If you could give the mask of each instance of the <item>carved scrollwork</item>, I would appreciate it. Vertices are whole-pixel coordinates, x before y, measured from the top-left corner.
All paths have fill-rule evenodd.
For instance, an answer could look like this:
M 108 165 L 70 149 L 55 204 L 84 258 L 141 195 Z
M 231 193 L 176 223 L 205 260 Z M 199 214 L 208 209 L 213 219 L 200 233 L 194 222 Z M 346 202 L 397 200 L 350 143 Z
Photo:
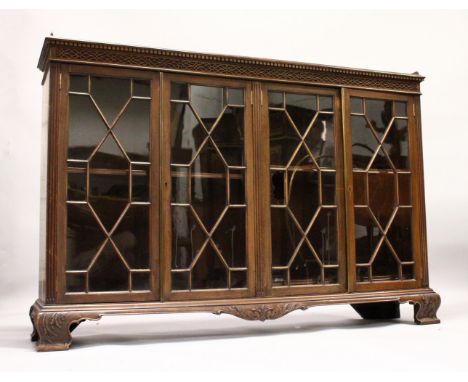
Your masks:
M 409 302 L 414 305 L 414 319 L 417 324 L 431 324 L 440 323 L 440 319 L 437 318 L 437 311 L 440 306 L 441 302 L 440 296 L 436 292 L 435 293 L 422 295 L 410 300 Z
M 310 306 L 300 303 L 287 303 L 283 304 L 279 303 L 280 304 L 266 304 L 244 305 L 233 305 L 224 307 L 213 312 L 215 314 L 219 315 L 224 313 L 233 315 L 242 319 L 254 321 L 258 320 L 261 321 L 277 319 L 295 310 L 306 310 Z
M 71 332 L 77 325 L 86 320 L 100 320 L 100 315 L 96 313 L 74 312 L 41 312 L 34 305 L 30 311 L 31 320 L 33 324 L 33 332 L 31 336 L 32 341 L 37 341 L 37 351 L 64 350 L 68 349 L 72 341 Z

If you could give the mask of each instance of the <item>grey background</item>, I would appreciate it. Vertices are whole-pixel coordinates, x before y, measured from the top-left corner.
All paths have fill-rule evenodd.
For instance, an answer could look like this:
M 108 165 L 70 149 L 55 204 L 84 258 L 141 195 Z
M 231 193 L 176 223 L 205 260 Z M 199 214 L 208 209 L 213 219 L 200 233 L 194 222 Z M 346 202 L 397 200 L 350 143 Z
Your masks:
M 461 346 L 468 338 L 466 326 L 468 319 L 468 234 L 467 157 L 468 11 L 297 11 L 293 12 L 129 11 L 80 11 L 42 12 L 0 11 L 0 122 L 0 355 L 3 360 L 0 369 L 49 369 L 51 364 L 36 354 L 27 339 L 30 328 L 26 311 L 37 296 L 39 229 L 40 137 L 42 92 L 40 84 L 42 74 L 36 67 L 43 39 L 52 32 L 58 37 L 194 51 L 242 55 L 403 72 L 418 71 L 428 79 L 422 84 L 423 141 L 430 273 L 431 286 L 442 295 L 441 325 L 418 327 L 411 325 L 411 307 L 402 306 L 402 324 L 368 323 L 358 318 L 349 307 L 322 307 L 294 313 L 278 321 L 263 324 L 245 322 L 229 317 L 214 317 L 204 314 L 179 315 L 155 317 L 105 318 L 99 323 L 89 323 L 76 330 L 75 352 L 51 354 L 47 360 L 60 359 L 59 369 L 131 369 L 139 365 L 150 369 L 194 369 L 225 370 L 238 363 L 246 369 L 290 369 L 331 368 L 337 358 L 342 360 L 344 369 L 361 369 L 361 361 L 374 361 L 370 367 L 391 370 L 408 370 L 415 361 L 425 370 L 442 369 L 458 370 L 467 368 Z M 128 362 L 114 362 L 121 357 L 128 356 L 125 345 L 135 345 Z M 149 356 L 154 351 L 164 358 L 156 365 Z M 105 349 L 109 358 L 96 358 Z M 346 352 L 346 346 L 353 346 L 353 355 Z M 137 356 L 141 359 L 137 362 L 130 362 Z

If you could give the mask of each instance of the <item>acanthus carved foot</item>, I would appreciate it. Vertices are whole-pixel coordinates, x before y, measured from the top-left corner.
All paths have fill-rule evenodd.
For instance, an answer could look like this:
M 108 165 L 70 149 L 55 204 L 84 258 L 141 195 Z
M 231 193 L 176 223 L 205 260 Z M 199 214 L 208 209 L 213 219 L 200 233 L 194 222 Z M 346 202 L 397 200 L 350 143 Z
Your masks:
M 76 312 L 42 312 L 33 305 L 30 312 L 31 319 L 33 323 L 33 332 L 31 336 L 32 341 L 37 341 L 36 347 L 38 351 L 67 350 L 72 342 L 71 331 L 82 322 L 86 320 L 99 320 L 101 316 L 96 313 Z
M 432 294 L 422 295 L 409 300 L 410 303 L 414 305 L 414 321 L 418 324 L 424 325 L 429 324 L 435 324 L 440 323 L 440 319 L 437 318 L 437 311 L 441 303 L 441 297 L 436 293 L 430 293 Z

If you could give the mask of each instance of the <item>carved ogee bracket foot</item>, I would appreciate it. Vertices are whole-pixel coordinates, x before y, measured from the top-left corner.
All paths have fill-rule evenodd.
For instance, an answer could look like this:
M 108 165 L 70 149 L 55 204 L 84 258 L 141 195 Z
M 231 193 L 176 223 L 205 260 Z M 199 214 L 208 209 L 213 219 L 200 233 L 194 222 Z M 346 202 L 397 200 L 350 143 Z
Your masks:
M 440 320 L 437 316 L 437 310 L 439 309 L 441 302 L 440 296 L 436 293 L 418 296 L 409 300 L 410 304 L 414 304 L 414 320 L 416 323 L 421 325 L 436 324 L 440 323 Z
M 80 323 L 86 320 L 98 320 L 102 317 L 97 313 L 79 312 L 41 312 L 36 306 L 32 306 L 30 311 L 30 315 L 33 326 L 33 332 L 31 336 L 31 341 L 37 341 L 36 346 L 37 351 L 48 351 L 67 350 L 72 342 L 71 331 L 75 329 Z

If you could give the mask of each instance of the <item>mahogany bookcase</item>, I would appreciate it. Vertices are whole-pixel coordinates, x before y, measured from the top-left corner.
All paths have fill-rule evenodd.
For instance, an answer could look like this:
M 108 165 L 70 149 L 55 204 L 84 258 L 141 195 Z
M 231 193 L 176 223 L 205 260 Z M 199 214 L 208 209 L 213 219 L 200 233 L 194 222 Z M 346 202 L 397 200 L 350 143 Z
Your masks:
M 420 75 L 383 72 L 262 59 L 182 52 L 118 45 L 46 38 L 38 66 L 44 73 L 41 209 L 40 296 L 29 311 L 34 329 L 32 337 L 40 351 L 69 349 L 72 330 L 84 320 L 97 320 L 104 315 L 188 312 L 228 313 L 247 320 L 276 319 L 292 311 L 327 304 L 349 304 L 365 319 L 399 318 L 399 303 L 414 303 L 414 320 L 420 324 L 440 323 L 436 315 L 441 297 L 429 288 L 428 277 L 420 113 Z

